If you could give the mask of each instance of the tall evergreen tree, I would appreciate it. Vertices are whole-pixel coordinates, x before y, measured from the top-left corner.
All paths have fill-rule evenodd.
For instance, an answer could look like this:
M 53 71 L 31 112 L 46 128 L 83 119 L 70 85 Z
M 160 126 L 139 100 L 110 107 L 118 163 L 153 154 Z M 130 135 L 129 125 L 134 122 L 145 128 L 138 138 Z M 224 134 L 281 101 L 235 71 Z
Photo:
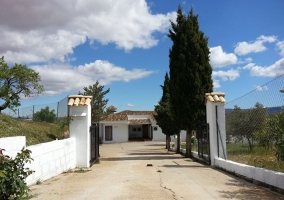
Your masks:
M 205 122 L 206 118 L 205 93 L 212 92 L 213 82 L 211 77 L 212 73 L 212 68 L 209 62 L 209 57 L 208 38 L 204 36 L 203 32 L 199 30 L 198 15 L 194 15 L 192 7 L 187 16 L 183 14 L 181 6 L 178 6 L 176 23 L 171 22 L 172 29 L 169 32 L 168 37 L 172 40 L 173 44 L 170 50 L 169 55 L 170 62 L 169 66 L 170 70 L 170 99 L 172 112 L 175 118 L 175 121 L 179 121 L 180 129 L 187 131 L 186 148 L 186 156 L 191 158 L 191 134 L 196 129 L 197 125 Z
M 158 125 L 159 125 L 163 132 L 166 136 L 166 147 L 169 151 L 170 149 L 170 136 L 175 134 L 179 132 L 178 127 L 175 122 L 173 117 L 171 113 L 170 105 L 169 86 L 169 77 L 167 72 L 165 76 L 164 85 L 162 86 L 161 84 L 161 87 L 163 91 L 163 93 L 158 105 L 155 106 L 155 110 L 156 114 L 154 116 L 156 120 Z
M 84 91 L 83 93 L 79 92 L 79 94 L 81 94 L 93 97 L 91 107 L 92 116 L 91 118 L 93 123 L 99 122 L 102 117 L 106 114 L 105 109 L 108 102 L 108 99 L 105 99 L 105 96 L 108 92 L 109 94 L 110 89 L 108 89 L 104 91 L 104 86 L 99 85 L 99 83 L 97 80 L 96 83 L 88 87 L 84 87 L 83 89 Z

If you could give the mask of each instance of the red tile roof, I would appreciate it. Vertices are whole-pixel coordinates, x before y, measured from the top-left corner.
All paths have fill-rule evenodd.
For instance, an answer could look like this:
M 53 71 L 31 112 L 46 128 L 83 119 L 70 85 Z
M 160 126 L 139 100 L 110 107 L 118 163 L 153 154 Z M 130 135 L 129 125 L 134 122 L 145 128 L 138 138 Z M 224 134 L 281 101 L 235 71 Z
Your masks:
M 148 119 L 133 119 L 129 120 L 130 124 L 151 124 L 151 121 Z
M 128 115 L 149 115 L 152 120 L 155 121 L 154 115 L 155 113 L 155 111 L 135 111 L 126 110 L 112 114 L 109 115 L 102 119 L 101 121 L 128 121 Z M 130 119 L 133 120 L 139 120 L 137 119 Z

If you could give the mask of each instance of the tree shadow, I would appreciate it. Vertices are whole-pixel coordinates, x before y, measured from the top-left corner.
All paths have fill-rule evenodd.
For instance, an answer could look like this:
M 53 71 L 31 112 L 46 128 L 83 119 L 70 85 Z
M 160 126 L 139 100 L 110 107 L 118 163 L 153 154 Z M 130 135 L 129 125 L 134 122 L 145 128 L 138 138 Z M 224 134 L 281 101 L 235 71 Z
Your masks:
M 163 144 L 149 144 L 144 146 L 161 146 L 165 147 L 167 145 Z
M 172 160 L 185 159 L 181 157 L 167 156 L 140 156 L 138 157 L 113 157 L 105 158 L 101 157 L 100 160 L 101 161 L 118 161 L 135 160 L 163 160 L 170 159 Z
M 162 165 L 158 167 L 174 168 L 211 168 L 211 167 L 203 165 Z

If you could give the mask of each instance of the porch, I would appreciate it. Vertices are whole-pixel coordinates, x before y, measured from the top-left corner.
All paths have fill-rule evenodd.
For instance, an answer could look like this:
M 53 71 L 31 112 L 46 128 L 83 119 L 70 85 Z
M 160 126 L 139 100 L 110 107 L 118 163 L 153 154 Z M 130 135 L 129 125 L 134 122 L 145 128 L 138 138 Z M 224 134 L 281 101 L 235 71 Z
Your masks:
M 137 141 L 152 141 L 153 137 L 152 136 L 152 128 L 151 124 L 139 124 L 136 122 L 134 123 L 133 121 L 131 124 L 131 121 L 128 127 L 128 141 L 132 142 Z

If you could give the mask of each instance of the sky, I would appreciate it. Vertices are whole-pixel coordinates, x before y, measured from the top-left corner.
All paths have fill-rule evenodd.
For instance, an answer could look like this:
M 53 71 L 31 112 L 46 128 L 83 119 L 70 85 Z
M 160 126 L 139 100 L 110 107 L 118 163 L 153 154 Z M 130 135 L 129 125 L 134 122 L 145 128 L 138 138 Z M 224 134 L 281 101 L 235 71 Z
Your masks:
M 107 106 L 114 105 L 118 111 L 129 110 L 153 110 L 162 96 L 162 91 L 160 85 L 163 85 L 165 73 L 169 71 L 169 53 L 172 43 L 167 34 L 170 28 L 170 20 L 175 22 L 177 9 L 180 4 L 186 15 L 191 7 L 198 16 L 200 30 L 209 38 L 208 43 L 210 50 L 210 63 L 213 69 L 212 78 L 214 82 L 214 91 L 225 92 L 226 101 L 231 101 L 257 88 L 259 91 L 268 89 L 260 86 L 284 73 L 284 0 L 278 0 L 240 0 L 236 1 L 216 0 L 118 0 L 51 0 L 47 1 L 31 0 L 0 0 L 0 56 L 4 56 L 5 60 L 11 66 L 15 63 L 26 65 L 39 73 L 41 77 L 41 83 L 44 87 L 44 93 L 39 96 L 31 98 L 25 98 L 21 100 L 21 107 L 44 104 L 55 103 L 70 95 L 75 95 L 85 87 L 92 85 L 98 80 L 105 90 L 110 88 L 110 92 L 104 97 L 110 100 Z M 282 84 L 278 89 L 284 88 Z

